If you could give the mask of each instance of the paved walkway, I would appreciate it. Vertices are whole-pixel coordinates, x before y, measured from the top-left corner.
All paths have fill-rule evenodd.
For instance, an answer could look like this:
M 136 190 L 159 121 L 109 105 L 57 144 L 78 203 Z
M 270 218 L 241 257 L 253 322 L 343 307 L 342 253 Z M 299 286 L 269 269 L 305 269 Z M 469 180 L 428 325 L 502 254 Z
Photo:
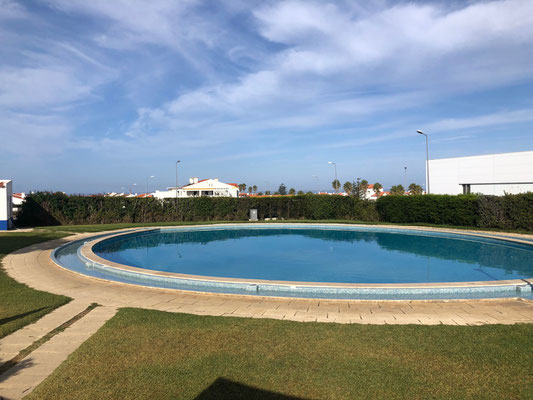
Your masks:
M 95 234 L 82 234 L 74 237 L 38 244 L 15 252 L 4 258 L 4 266 L 9 275 L 17 280 L 37 289 L 68 296 L 82 302 L 89 303 L 95 302 L 104 306 L 117 307 L 134 307 L 204 315 L 283 319 L 297 321 L 308 321 L 371 324 L 450 324 L 454 325 L 507 324 L 526 322 L 533 322 L 533 302 L 516 299 L 486 300 L 420 301 L 377 301 L 298 299 L 200 293 L 144 287 L 100 280 L 83 276 L 57 266 L 50 259 L 51 250 L 68 241 L 90 236 Z
M 0 376 L 0 396 L 6 399 L 20 399 L 28 394 L 47 377 L 74 351 L 116 313 L 116 307 L 96 307 L 63 331 L 54 336 Z M 5 363 L 35 341 L 40 339 L 51 331 L 87 309 L 88 304 L 76 300 L 55 310 L 35 323 L 24 328 L 0 340 L 0 356 Z

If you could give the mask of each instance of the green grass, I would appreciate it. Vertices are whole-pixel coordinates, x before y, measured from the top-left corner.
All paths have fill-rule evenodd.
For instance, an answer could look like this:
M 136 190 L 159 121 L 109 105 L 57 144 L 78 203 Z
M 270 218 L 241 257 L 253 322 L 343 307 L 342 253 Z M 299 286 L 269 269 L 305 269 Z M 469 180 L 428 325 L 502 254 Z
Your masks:
M 2 267 L 0 270 L 0 338 L 1 338 L 37 320 L 54 309 L 71 301 L 68 297 L 56 295 L 32 289 L 25 285 L 17 282 L 8 276 Z M 0 233 L 0 259 L 9 253 L 21 248 L 45 241 L 62 237 L 66 235 L 60 233 L 44 231 L 37 232 L 22 232 Z
M 411 399 L 452 398 L 514 399 L 529 398 L 533 387 L 533 366 L 529 354 L 533 346 L 533 325 L 461 327 L 455 326 L 385 326 L 306 323 L 271 320 L 199 316 L 134 309 L 123 309 L 74 353 L 30 395 L 27 399 L 52 399 L 65 398 L 88 399 L 168 399 L 283 398 L 282 395 L 304 398 L 336 399 L 407 398 Z M 269 397 L 264 391 L 278 393 Z

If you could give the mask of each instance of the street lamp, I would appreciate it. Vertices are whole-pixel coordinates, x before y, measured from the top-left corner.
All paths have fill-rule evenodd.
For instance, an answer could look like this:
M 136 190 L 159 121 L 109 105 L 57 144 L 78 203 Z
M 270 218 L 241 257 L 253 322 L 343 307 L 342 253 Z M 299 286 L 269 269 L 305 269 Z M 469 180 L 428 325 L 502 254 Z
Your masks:
M 430 181 L 429 162 L 428 142 L 428 136 L 423 131 L 419 130 L 417 130 L 417 134 L 418 133 L 425 136 L 426 140 L 426 167 L 427 171 L 426 176 L 427 190 L 427 194 L 430 194 Z
M 178 194 L 178 163 L 182 162 L 179 160 L 177 160 L 176 163 L 176 175 L 175 173 L 176 181 L 176 186 L 175 191 L 176 189 L 175 196 L 177 200 Z
M 146 193 L 148 196 L 149 190 L 148 183 L 149 179 L 155 178 L 155 176 L 150 176 L 146 178 Z
M 130 185 L 130 194 L 132 194 L 132 187 L 133 185 L 133 189 L 135 189 L 135 186 L 138 184 L 134 183 L 133 184 L 131 187 Z
M 334 165 L 335 171 L 335 181 L 338 181 L 337 176 L 337 174 L 336 163 L 329 161 L 328 162 L 328 163 Z M 335 191 L 338 195 L 338 188 L 336 184 Z

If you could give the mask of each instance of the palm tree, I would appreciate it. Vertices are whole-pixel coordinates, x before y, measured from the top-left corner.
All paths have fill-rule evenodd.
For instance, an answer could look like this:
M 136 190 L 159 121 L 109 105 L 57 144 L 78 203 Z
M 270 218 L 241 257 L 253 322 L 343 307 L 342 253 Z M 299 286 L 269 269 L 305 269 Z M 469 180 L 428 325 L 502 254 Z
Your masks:
M 403 186 L 404 185 L 400 185 L 402 184 L 398 185 L 392 186 L 390 191 L 391 195 L 403 195 L 405 194 L 405 190 Z
M 423 188 L 419 185 L 415 183 L 411 183 L 408 188 L 409 194 L 412 195 L 421 195 L 423 192 Z
M 257 190 L 257 186 L 255 185 L 253 185 L 253 192 L 256 192 Z
M 249 194 L 252 194 L 253 188 L 254 187 L 248 187 Z
M 239 191 L 244 192 L 246 189 L 247 185 L 244 183 L 242 183 L 238 185 L 239 189 Z
M 353 190 L 353 184 L 348 181 L 344 183 L 343 188 L 345 192 L 349 195 L 351 195 Z
M 381 197 L 380 196 L 381 190 L 382 192 L 383 187 L 379 182 L 375 182 L 373 186 L 373 190 L 375 193 L 377 198 Z
M 340 183 L 338 179 L 336 179 L 332 181 L 332 186 L 335 191 L 335 192 L 339 192 L 338 191 L 340 187 Z

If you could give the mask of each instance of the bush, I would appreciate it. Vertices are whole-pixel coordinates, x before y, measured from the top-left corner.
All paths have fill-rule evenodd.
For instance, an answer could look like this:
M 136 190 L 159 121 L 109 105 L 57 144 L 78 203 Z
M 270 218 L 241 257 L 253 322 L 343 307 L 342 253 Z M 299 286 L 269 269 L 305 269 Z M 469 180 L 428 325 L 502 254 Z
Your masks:
M 70 196 L 60 193 L 39 192 L 28 196 L 17 217 L 18 224 L 26 226 L 116 223 L 140 223 L 186 221 L 243 221 L 248 220 L 250 208 L 258 209 L 258 218 L 301 219 L 348 219 L 364 221 L 378 221 L 378 215 L 374 203 L 360 200 L 350 197 L 313 195 L 239 198 L 215 198 L 205 197 L 185 199 L 166 199 L 162 201 L 154 198 L 134 198 L 91 196 Z
M 389 222 L 402 223 L 424 223 L 469 226 L 478 226 L 478 198 L 474 195 L 418 195 L 416 196 L 385 196 L 378 199 L 376 204 L 381 220 Z
M 376 202 L 361 200 L 354 197 L 315 195 L 231 198 L 214 198 L 166 199 L 162 201 L 152 198 L 134 198 L 91 196 L 69 196 L 62 193 L 39 192 L 28 196 L 17 217 L 17 222 L 24 226 L 118 223 L 141 223 L 187 221 L 247 221 L 250 209 L 257 209 L 259 219 L 271 218 L 286 219 L 330 220 L 343 219 L 373 222 L 379 221 L 397 223 L 423 223 L 499 229 L 533 231 L 533 193 L 500 196 L 468 195 L 438 195 L 386 196 L 379 198 Z
M 475 195 L 431 195 L 409 196 L 387 196 L 379 198 L 376 205 L 380 220 L 388 222 L 403 223 L 425 223 L 500 229 L 533 231 L 533 192 L 524 194 L 497 196 Z

